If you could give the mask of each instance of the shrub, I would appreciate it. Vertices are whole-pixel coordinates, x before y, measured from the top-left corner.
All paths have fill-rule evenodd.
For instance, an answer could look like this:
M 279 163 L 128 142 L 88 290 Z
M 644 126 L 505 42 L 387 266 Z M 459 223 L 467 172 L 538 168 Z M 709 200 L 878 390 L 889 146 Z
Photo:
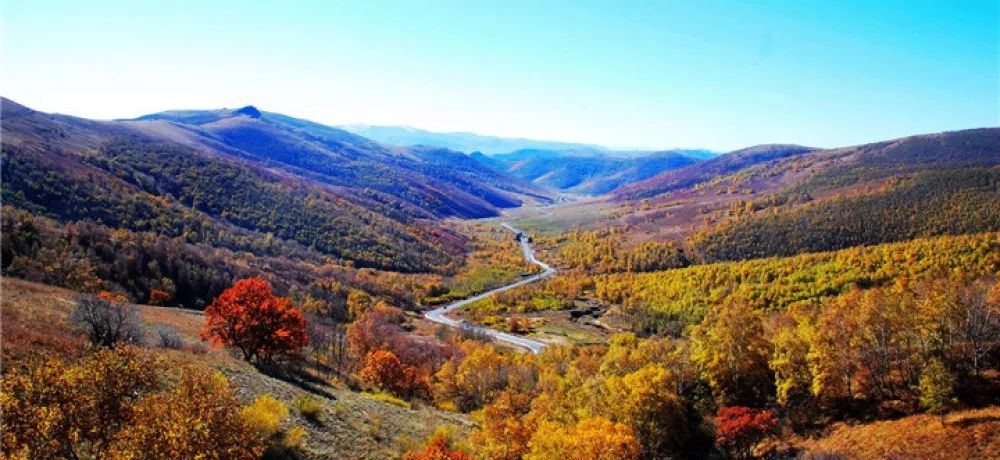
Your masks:
M 423 450 L 404 453 L 403 460 L 471 460 L 472 457 L 458 450 L 455 450 L 444 436 L 435 436 Z
M 167 292 L 163 290 L 154 288 L 150 290 L 148 303 L 151 305 L 167 305 L 171 299 L 171 295 Z
M 208 351 L 208 347 L 204 343 L 200 342 L 196 342 L 188 345 L 187 348 L 190 353 L 197 355 L 205 355 Z
M 165 348 L 178 350 L 183 348 L 184 342 L 175 327 L 164 325 L 158 325 L 155 329 L 161 347 Z
M 252 404 L 243 408 L 241 414 L 244 420 L 257 432 L 265 436 L 270 436 L 277 432 L 281 422 L 285 420 L 289 414 L 288 408 L 282 403 L 270 395 L 263 395 L 256 398 Z
M 323 407 L 321 402 L 318 398 L 307 396 L 302 396 L 294 399 L 294 404 L 302 416 L 312 421 L 319 421 L 319 416 Z
M 411 403 L 396 397 L 390 394 L 382 392 L 368 392 L 362 394 L 379 401 L 391 404 L 407 409 L 412 409 Z
M 53 359 L 10 370 L 4 376 L 0 390 L 2 449 L 4 458 L 101 458 L 124 459 L 222 458 L 245 459 L 259 458 L 263 450 L 263 438 L 238 415 L 240 406 L 223 376 L 192 366 L 181 367 L 176 385 L 168 386 L 157 377 L 173 370 L 151 355 L 130 346 L 113 349 L 101 349 L 74 363 Z
M 430 389 L 426 379 L 420 373 L 419 369 L 414 366 L 401 363 L 398 357 L 390 351 L 382 350 L 372 351 L 366 356 L 364 368 L 359 372 L 359 377 L 365 382 L 381 390 L 389 391 L 395 395 L 410 398 L 419 396 L 429 397 Z
M 292 449 L 299 449 L 308 434 L 306 429 L 300 426 L 296 426 L 289 429 L 284 435 L 282 443 L 285 448 Z
M 70 322 L 87 334 L 89 340 L 92 346 L 113 348 L 121 343 L 141 344 L 144 332 L 138 311 L 134 306 L 124 303 L 124 298 L 102 292 L 100 296 L 81 294 L 76 297 L 77 304 L 69 315 Z
M 149 395 L 136 403 L 132 423 L 119 433 L 111 452 L 111 458 L 124 459 L 226 458 L 237 459 L 257 459 L 264 451 L 264 438 L 244 419 L 235 415 L 240 406 L 224 376 L 217 372 L 187 367 L 182 370 L 180 382 L 171 391 Z
M 157 388 L 157 376 L 165 370 L 162 364 L 154 358 L 131 347 L 120 347 L 116 349 L 101 349 L 76 363 L 69 363 L 56 359 L 41 361 L 22 369 L 12 369 L 3 376 L 0 403 L 2 410 L 2 452 L 9 454 L 17 453 L 26 458 L 75 458 L 83 455 L 100 457 L 118 430 L 129 422 L 130 407 L 140 396 Z

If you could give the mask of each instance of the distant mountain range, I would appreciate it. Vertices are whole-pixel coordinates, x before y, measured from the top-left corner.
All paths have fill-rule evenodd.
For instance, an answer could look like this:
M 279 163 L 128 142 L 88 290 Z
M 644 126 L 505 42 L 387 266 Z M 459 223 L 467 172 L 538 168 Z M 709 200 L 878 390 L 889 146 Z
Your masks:
M 595 155 L 590 151 L 523 149 L 511 153 L 489 156 L 476 152 L 472 156 L 483 163 L 549 190 L 575 194 L 596 196 L 610 192 L 620 187 L 652 177 L 663 172 L 697 163 L 710 152 L 699 150 L 674 150 L 648 153 L 638 157 L 615 157 L 604 155 Z
M 609 152 L 607 148 L 596 145 L 564 142 L 490 136 L 464 132 L 439 133 L 403 126 L 382 126 L 356 124 L 339 126 L 344 130 L 383 143 L 402 146 L 429 145 L 442 147 L 467 153 L 478 152 L 488 155 L 507 153 L 523 149 L 566 150 L 581 152 L 587 151 L 597 154 Z
M 551 191 L 588 195 L 601 195 L 622 186 L 649 178 L 663 172 L 715 157 L 719 153 L 702 149 L 679 149 L 663 151 L 615 150 L 597 145 L 490 136 L 461 132 L 441 133 L 401 126 L 345 125 L 342 129 L 386 144 L 406 146 L 433 145 L 465 152 L 483 163 Z

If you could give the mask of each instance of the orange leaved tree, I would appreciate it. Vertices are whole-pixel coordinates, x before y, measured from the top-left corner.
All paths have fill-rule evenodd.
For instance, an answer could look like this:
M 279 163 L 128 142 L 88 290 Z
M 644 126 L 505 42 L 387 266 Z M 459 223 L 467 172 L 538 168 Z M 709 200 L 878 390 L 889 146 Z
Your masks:
M 423 450 L 419 451 L 413 451 L 405 453 L 403 457 L 404 460 L 472 460 L 472 457 L 459 450 L 454 450 L 449 444 L 448 440 L 439 435 L 433 438 Z
M 402 363 L 393 352 L 385 350 L 376 350 L 366 356 L 364 367 L 359 373 L 359 377 L 365 382 L 378 388 L 406 398 L 421 397 L 428 398 L 430 394 L 429 386 L 425 377 L 421 375 L 418 368 Z
M 296 356 L 307 344 L 306 321 L 301 311 L 293 307 L 289 299 L 276 296 L 268 282 L 260 278 L 250 278 L 237 281 L 233 286 L 223 292 L 205 311 L 206 322 L 200 336 L 216 345 L 239 349 L 246 361 L 268 363 L 278 356 Z

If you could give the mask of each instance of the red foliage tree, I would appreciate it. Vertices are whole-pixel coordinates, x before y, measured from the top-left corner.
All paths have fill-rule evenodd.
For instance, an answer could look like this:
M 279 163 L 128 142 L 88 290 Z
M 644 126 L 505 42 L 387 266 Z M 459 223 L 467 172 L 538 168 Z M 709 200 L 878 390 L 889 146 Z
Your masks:
M 347 336 L 351 353 L 359 359 L 368 356 L 372 351 L 389 348 L 390 343 L 396 340 L 402 333 L 399 327 L 393 321 L 387 310 L 378 309 L 363 314 L 348 327 Z
M 202 339 L 210 340 L 213 346 L 222 346 L 240 349 L 245 360 L 250 361 L 270 362 L 278 356 L 296 356 L 307 344 L 306 321 L 301 311 L 293 307 L 289 299 L 275 296 L 268 281 L 258 278 L 238 280 L 232 287 L 224 291 L 205 311 L 206 322 L 201 334 Z
M 439 435 L 434 437 L 423 450 L 415 452 L 407 452 L 403 457 L 404 460 L 472 460 L 472 457 L 460 451 L 452 449 L 448 442 L 444 437 Z
M 775 432 L 778 422 L 772 412 L 767 410 L 754 410 L 746 407 L 735 406 L 719 408 L 716 417 L 716 425 L 717 435 L 716 444 L 727 449 L 734 458 L 749 458 L 755 446 L 767 437 Z
M 129 300 L 123 295 L 118 293 L 113 293 L 105 290 L 101 290 L 96 296 L 100 298 L 108 301 L 114 303 L 125 303 Z
M 167 305 L 171 298 L 170 294 L 164 290 L 153 288 L 150 292 L 148 301 L 150 305 Z
M 429 397 L 429 385 L 426 378 L 422 375 L 417 367 L 402 363 L 393 352 L 385 350 L 379 350 L 369 353 L 365 360 L 364 368 L 359 372 L 359 377 L 366 382 L 381 389 L 403 397 Z

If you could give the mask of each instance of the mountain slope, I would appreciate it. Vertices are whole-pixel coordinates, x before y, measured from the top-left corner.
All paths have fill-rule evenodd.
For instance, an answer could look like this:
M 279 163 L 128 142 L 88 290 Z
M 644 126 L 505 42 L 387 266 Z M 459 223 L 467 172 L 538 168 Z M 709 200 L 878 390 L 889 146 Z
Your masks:
M 616 199 L 634 199 L 650 197 L 686 188 L 762 163 L 774 160 L 807 153 L 816 149 L 797 145 L 767 144 L 747 148 L 735 151 L 695 164 L 686 167 L 668 171 L 646 180 L 628 185 L 615 192 Z
M 587 195 L 601 195 L 624 185 L 642 180 L 656 175 L 664 171 L 680 168 L 700 161 L 692 152 L 703 152 L 683 150 L 656 152 L 637 157 L 614 157 L 603 155 L 594 155 L 590 152 L 545 150 L 541 149 L 523 149 L 506 154 L 489 156 L 474 153 L 473 157 L 486 164 L 549 190 Z
M 737 260 L 791 255 L 908 240 L 915 238 L 1000 230 L 1000 169 L 1000 127 L 912 136 L 894 140 L 834 149 L 813 150 L 791 146 L 767 146 L 741 150 L 621 188 L 613 194 L 619 208 L 614 221 L 632 226 L 633 240 L 668 239 L 685 241 L 692 254 L 704 261 Z
M 346 132 L 287 117 L 263 114 L 250 107 L 238 110 L 172 112 L 133 121 L 96 121 L 37 112 L 3 99 L 3 203 L 66 222 L 90 220 L 110 227 L 183 239 L 187 242 L 263 255 L 277 255 L 285 251 L 309 254 L 308 259 L 327 257 L 358 266 L 410 272 L 434 272 L 453 265 L 462 252 L 462 238 L 429 220 L 447 216 L 480 217 L 496 215 L 499 208 L 519 205 L 526 199 L 547 199 L 546 191 L 478 164 L 461 153 L 438 149 L 392 149 Z
M 743 171 L 741 177 L 721 178 L 720 183 L 739 181 L 789 185 L 748 203 L 721 224 L 699 233 L 693 242 L 707 260 L 734 260 L 840 249 L 847 247 L 907 240 L 920 237 L 1000 231 L 1000 129 L 981 129 L 910 137 L 887 142 L 819 152 L 767 165 L 754 171 Z
M 441 148 L 400 148 L 382 145 L 365 138 L 334 128 L 278 114 L 257 111 L 251 107 L 237 110 L 165 112 L 144 116 L 139 120 L 165 120 L 180 123 L 216 136 L 218 140 L 251 158 L 331 185 L 370 189 L 387 194 L 436 216 L 485 217 L 497 215 L 499 208 L 519 206 L 525 199 L 545 200 L 549 198 L 546 192 L 521 181 L 465 160 L 464 155 Z M 239 112 L 244 110 L 257 116 Z

